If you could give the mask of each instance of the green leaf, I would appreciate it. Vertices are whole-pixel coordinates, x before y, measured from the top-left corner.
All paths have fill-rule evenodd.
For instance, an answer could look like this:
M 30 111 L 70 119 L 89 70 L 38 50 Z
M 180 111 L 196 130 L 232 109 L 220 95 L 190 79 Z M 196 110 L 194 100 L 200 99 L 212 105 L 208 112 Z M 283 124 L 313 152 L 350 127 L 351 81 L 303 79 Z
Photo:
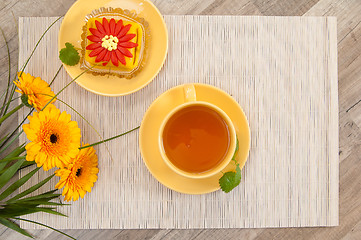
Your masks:
M 5 158 L 0 160 L 0 163 L 5 163 L 10 162 L 15 160 L 26 159 L 26 156 L 18 156 L 20 157 Z M 25 161 L 23 164 L 26 163 Z
M 9 218 L 11 218 L 39 212 L 43 212 L 47 213 L 66 217 L 67 216 L 54 210 L 56 208 L 50 207 L 37 207 L 37 205 L 30 203 L 32 204 L 25 205 L 27 204 L 16 204 L 6 205 L 4 208 L 0 209 L 0 217 Z M 40 205 L 42 204 L 37 204 Z
M 0 216 L 0 223 L 5 226 L 18 232 L 28 237 L 33 238 L 33 236 L 32 236 L 27 232 L 18 226 L 18 225 L 11 221 L 5 218 L 1 218 Z
M 40 168 L 37 168 L 27 174 L 23 177 L 18 180 L 6 189 L 0 196 L 0 200 L 2 200 L 6 198 L 7 197 L 21 186 L 31 178 Z
M 71 43 L 68 42 L 64 44 L 66 47 L 61 49 L 59 53 L 59 57 L 62 62 L 67 65 L 72 66 L 73 66 L 79 63 L 80 57 L 79 53 L 77 51 Z
M 17 147 L 4 158 L 5 159 L 16 157 L 17 157 L 21 154 L 26 151 L 26 150 L 24 146 L 26 144 L 23 144 Z
M 21 160 L 19 160 L 16 162 L 11 166 L 2 174 L 0 176 L 0 189 L 11 179 L 18 170 L 22 164 L 25 160 L 23 159 Z
M 76 240 L 76 239 L 67 234 L 56 229 L 44 224 L 34 221 L 20 218 L 14 218 L 14 219 L 22 221 L 24 221 L 40 225 L 41 226 L 43 226 L 53 230 L 59 233 L 64 235 L 65 236 L 69 237 L 71 239 Z
M 6 207 L 2 209 L 0 209 L 0 215 L 1 217 L 10 218 L 16 217 L 39 212 L 43 212 L 51 214 L 56 215 L 67 217 L 67 216 L 54 210 L 54 208 L 43 207 L 39 207 L 32 205 L 28 205 L 30 206 L 18 206 Z
M 15 113 L 24 106 L 23 104 L 19 104 L 18 106 L 11 110 L 11 111 L 0 118 L 0 126 L 2 123 L 3 122 L 13 114 Z
M 19 199 L 35 191 L 48 182 L 54 175 L 55 174 L 53 174 L 42 181 L 26 190 L 21 193 L 20 193 L 7 201 L 7 202 L 11 202 L 15 200 Z
M 17 140 L 19 136 L 23 133 L 23 130 L 19 131 L 17 130 L 21 127 L 20 126 L 19 124 L 18 126 L 0 146 L 0 154 L 5 151 L 6 151 L 6 150 L 10 145 L 11 147 L 11 144 Z M 9 139 L 16 133 L 14 132 L 18 132 L 11 140 Z M 25 122 L 26 118 L 24 118 L 23 122 L 21 124 L 24 122 Z M 8 144 L 7 141 L 10 140 L 10 141 Z M 32 111 L 33 110 L 29 111 L 32 112 Z
M 237 164 L 236 167 L 236 172 L 235 179 L 236 181 L 240 181 L 241 179 L 241 170 L 239 166 L 239 164 Z
M 44 199 L 48 199 L 50 200 L 58 197 L 62 194 L 52 194 L 58 190 L 56 189 L 57 190 L 52 190 L 42 194 L 21 199 L 16 201 L 17 202 L 22 202 L 35 200 Z M 9 202 L 15 202 L 12 200 L 8 200 L 10 201 L 6 201 Z
M 54 208 L 48 208 L 45 207 L 41 208 L 35 208 L 42 212 L 45 212 L 50 214 L 57 215 L 65 217 L 67 217 L 67 216 L 54 210 L 52 209 Z
M 234 189 L 236 187 L 240 184 L 241 177 L 241 173 L 240 168 L 238 163 L 236 167 L 236 172 L 230 171 L 223 174 L 223 175 L 219 180 L 219 184 L 222 190 L 227 193 Z
M 36 164 L 35 161 L 26 161 L 21 165 L 20 170 L 21 170 L 25 168 L 33 165 Z
M 6 205 L 1 209 L 0 210 L 0 217 L 9 218 L 13 218 L 13 217 L 25 215 L 38 212 L 41 211 L 36 209 L 36 205 L 32 204 L 26 205 L 28 206 L 17 204 L 12 204 L 10 205 Z
M 44 201 L 38 200 L 40 201 L 31 201 L 32 204 L 38 205 L 42 205 L 55 206 L 61 206 L 72 205 L 70 204 L 60 203 L 54 202 Z
M 0 162 L 0 170 L 1 168 L 0 173 L 1 175 L 2 170 L 8 163 L 8 161 L 3 161 L 5 162 Z
M 0 175 L 4 173 L 6 169 L 4 169 L 8 162 L 7 160 L 17 157 L 24 152 L 25 152 L 25 148 L 23 143 L 22 145 L 21 145 L 17 147 L 10 153 L 4 158 L 1 160 L 0 167 Z
M 1 137 L 0 144 L 1 144 L 6 140 L 9 134 L 6 134 L 2 139 Z
M 9 218 L 13 218 L 13 217 L 25 215 L 38 212 L 44 212 L 57 215 L 66 216 L 56 211 L 56 207 L 53 206 L 61 205 L 65 205 L 63 204 L 56 203 L 52 202 L 48 202 L 53 199 L 50 198 L 46 198 L 35 201 L 28 201 L 22 202 L 20 201 L 8 204 L 2 204 L 0 210 L 0 217 Z M 53 207 L 39 207 L 39 205 L 49 205 Z

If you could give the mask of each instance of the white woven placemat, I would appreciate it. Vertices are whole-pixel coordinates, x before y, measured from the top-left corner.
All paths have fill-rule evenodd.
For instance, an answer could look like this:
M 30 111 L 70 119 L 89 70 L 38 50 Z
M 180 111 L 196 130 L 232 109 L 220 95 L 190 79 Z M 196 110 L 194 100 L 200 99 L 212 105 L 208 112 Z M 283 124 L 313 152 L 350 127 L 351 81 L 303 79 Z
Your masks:
M 68 218 L 59 217 L 47 214 L 35 214 L 28 217 L 60 229 L 185 228 L 244 228 L 267 227 L 330 226 L 338 225 L 338 120 L 336 19 L 319 17 L 252 17 L 230 16 L 164 16 L 169 32 L 169 52 L 165 65 L 157 77 L 145 88 L 128 96 L 113 98 L 99 96 L 86 91 L 74 83 L 59 97 L 79 111 L 106 138 L 110 137 L 139 125 L 148 106 L 164 91 L 179 84 L 190 82 L 206 83 L 219 87 L 233 96 L 243 108 L 249 120 L 251 131 L 251 148 L 249 158 L 242 172 L 243 177 L 240 186 L 227 195 L 220 191 L 203 195 L 186 195 L 169 190 L 152 177 L 142 161 L 138 145 L 138 131 L 107 144 L 114 161 L 110 157 L 104 145 L 97 147 L 100 168 L 99 179 L 92 192 L 83 199 L 60 209 Z M 54 26 L 41 43 L 26 71 L 50 81 L 59 66 L 57 40 L 60 23 Z M 56 18 L 19 18 L 20 65 L 24 62 L 42 33 Z M 82 129 L 83 141 L 91 143 L 99 140 L 95 132 L 71 110 L 58 102 L 57 106 L 71 113 Z M 62 70 L 53 87 L 56 92 L 72 79 Z M 29 183 L 34 183 L 50 174 L 41 171 Z M 43 190 L 50 190 L 59 179 L 55 178 Z M 21 222 L 23 228 L 33 228 L 37 226 Z

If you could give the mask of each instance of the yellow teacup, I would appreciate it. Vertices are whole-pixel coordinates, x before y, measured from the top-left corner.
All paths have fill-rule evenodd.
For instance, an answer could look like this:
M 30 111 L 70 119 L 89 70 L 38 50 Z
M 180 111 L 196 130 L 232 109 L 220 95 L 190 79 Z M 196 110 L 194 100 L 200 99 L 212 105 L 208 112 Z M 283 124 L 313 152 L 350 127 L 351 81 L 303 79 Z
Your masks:
M 176 107 L 166 116 L 161 125 L 158 136 L 159 146 L 160 152 L 165 163 L 175 172 L 183 176 L 191 178 L 206 178 L 221 172 L 230 162 L 236 149 L 236 133 L 235 128 L 231 120 L 223 110 L 216 106 L 210 103 L 196 100 L 196 91 L 193 84 L 186 84 L 183 89 L 184 91 L 184 103 Z

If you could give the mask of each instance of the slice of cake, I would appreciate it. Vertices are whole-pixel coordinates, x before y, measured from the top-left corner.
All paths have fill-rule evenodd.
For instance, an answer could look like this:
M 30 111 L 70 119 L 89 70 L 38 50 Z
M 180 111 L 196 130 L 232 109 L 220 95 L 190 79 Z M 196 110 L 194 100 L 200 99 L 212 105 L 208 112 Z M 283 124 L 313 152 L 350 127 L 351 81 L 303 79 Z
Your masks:
M 134 13 L 120 9 L 103 8 L 92 12 L 86 19 L 86 24 L 83 29 L 82 56 L 82 68 L 87 69 L 92 73 L 96 75 L 104 75 L 109 74 L 129 78 L 133 77 L 142 67 L 144 63 L 144 58 L 147 39 L 146 25 L 144 26 L 145 20 L 136 17 Z

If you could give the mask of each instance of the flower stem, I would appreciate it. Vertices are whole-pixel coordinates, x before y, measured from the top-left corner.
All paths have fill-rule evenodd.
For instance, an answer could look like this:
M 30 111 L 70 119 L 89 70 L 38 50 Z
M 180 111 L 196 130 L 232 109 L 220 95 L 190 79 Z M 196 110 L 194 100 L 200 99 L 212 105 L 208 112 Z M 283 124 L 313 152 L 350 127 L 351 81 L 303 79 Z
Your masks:
M 9 117 L 20 109 L 25 105 L 21 103 L 21 104 L 14 108 L 13 110 L 6 114 L 2 117 L 0 119 L 0 124 Z
M 6 145 L 5 146 L 6 141 L 4 142 L 0 145 L 0 154 L 4 152 L 22 133 L 24 131 L 22 130 L 20 131 L 19 131 L 17 135 Z M 9 139 L 8 137 L 7 139 Z
M 88 145 L 80 147 L 79 149 L 82 149 L 90 147 L 101 144 L 101 143 L 105 143 L 106 142 L 117 138 L 127 134 L 140 128 L 140 126 L 137 127 L 132 129 L 126 132 L 110 138 L 104 140 Z
M 10 91 L 9 101 L 5 104 L 5 108 L 3 114 L 4 116 L 9 108 L 11 100 L 12 99 L 16 89 L 15 85 L 13 85 Z
M 7 50 L 8 60 L 8 82 L 7 86 L 6 93 L 4 100 L 3 106 L 5 105 L 8 95 L 9 91 L 11 75 L 11 66 L 10 53 L 8 43 L 6 39 L 5 35 L 2 29 L 0 27 L 1 34 L 2 32 L 3 39 L 4 39 Z M 3 115 L 4 111 L 4 106 L 1 110 L 0 116 L 1 115 Z
M 30 116 L 34 109 L 35 108 L 32 108 L 25 118 L 23 120 L 17 127 L 7 138 L 0 146 L 0 153 L 1 153 L 17 139 L 15 138 L 18 138 L 23 132 L 23 130 L 19 131 L 17 135 L 3 148 L 3 147 L 10 139 L 10 138 L 14 136 L 14 135 L 17 131 L 27 119 L 28 116 Z
M 41 41 L 45 35 L 51 28 L 54 24 L 62 18 L 62 16 L 61 16 L 55 20 L 44 32 L 36 44 L 33 50 L 23 66 L 21 71 L 20 72 L 20 78 L 27 65 L 34 53 Z
M 10 103 L 14 101 L 19 99 L 20 98 L 22 97 L 16 97 L 12 99 L 11 98 Z M 0 106 L 0 111 L 6 107 L 7 106 L 2 106 L 1 108 Z
M 77 240 L 76 239 L 67 234 L 56 229 L 44 224 L 30 220 L 16 217 L 12 218 L 18 220 L 23 221 L 24 221 L 40 225 L 53 230 L 70 238 L 71 239 Z
M 47 102 L 45 106 L 41 109 L 41 111 L 47 107 L 51 102 L 54 99 L 63 91 L 70 85 L 75 81 L 81 76 L 85 73 L 89 71 L 91 69 L 97 65 L 95 65 L 90 68 L 85 70 L 76 77 L 71 81 L 56 94 L 52 97 L 52 99 Z M 59 70 L 57 74 L 58 74 L 60 70 Z
M 49 84 L 50 87 L 52 84 L 55 80 L 63 67 L 63 65 L 60 65 L 59 69 L 58 70 L 54 76 L 52 80 Z

